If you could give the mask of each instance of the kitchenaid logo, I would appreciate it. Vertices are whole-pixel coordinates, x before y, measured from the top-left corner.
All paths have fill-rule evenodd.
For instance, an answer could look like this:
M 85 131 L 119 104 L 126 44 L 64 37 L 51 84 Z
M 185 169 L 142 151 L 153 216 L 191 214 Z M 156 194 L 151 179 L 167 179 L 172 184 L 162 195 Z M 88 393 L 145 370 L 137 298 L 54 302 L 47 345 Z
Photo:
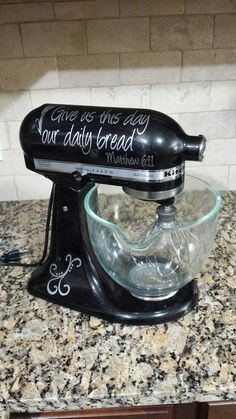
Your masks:
M 63 106 L 47 105 L 41 112 L 40 116 L 35 121 L 36 127 L 43 144 L 58 145 L 58 142 L 65 147 L 74 147 L 79 148 L 84 155 L 89 154 L 92 149 L 114 151 L 123 151 L 121 152 L 133 151 L 133 144 L 136 137 L 144 134 L 148 127 L 150 119 L 150 115 L 137 110 L 128 114 L 124 114 L 121 112 L 116 112 L 111 109 L 100 111 L 89 111 L 83 112 L 78 109 L 72 111 Z M 53 130 L 47 126 L 47 121 L 55 123 Z M 51 113 L 49 118 L 44 118 L 49 111 Z M 64 131 L 65 123 L 68 128 L 66 132 Z
M 184 170 L 184 166 L 182 165 L 169 169 L 165 170 L 164 173 L 164 177 L 167 178 L 175 178 L 179 177 L 183 174 Z

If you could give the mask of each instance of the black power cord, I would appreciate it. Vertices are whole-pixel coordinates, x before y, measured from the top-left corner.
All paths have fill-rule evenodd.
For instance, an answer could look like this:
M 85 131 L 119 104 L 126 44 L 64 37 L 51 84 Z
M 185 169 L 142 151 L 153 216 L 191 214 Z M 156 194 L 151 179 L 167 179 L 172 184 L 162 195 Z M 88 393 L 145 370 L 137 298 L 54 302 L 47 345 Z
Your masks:
M 3 266 L 9 266 L 7 267 L 13 266 L 30 268 L 31 267 L 35 267 L 41 265 L 44 261 L 46 257 L 48 249 L 49 237 L 50 226 L 52 210 L 54 198 L 54 185 L 53 185 L 50 196 L 49 201 L 47 216 L 45 232 L 44 245 L 43 252 L 42 256 L 39 261 L 30 263 L 24 263 L 20 262 L 21 256 L 19 249 L 15 249 L 11 251 L 5 253 L 1 256 L 0 257 L 0 267 Z

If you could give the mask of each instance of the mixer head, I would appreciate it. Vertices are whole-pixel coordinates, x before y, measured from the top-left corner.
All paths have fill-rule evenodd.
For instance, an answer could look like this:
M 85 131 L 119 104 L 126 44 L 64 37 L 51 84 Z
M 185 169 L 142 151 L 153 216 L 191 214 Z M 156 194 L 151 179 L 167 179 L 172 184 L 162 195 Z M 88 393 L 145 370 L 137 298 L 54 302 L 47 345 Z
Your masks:
M 20 132 L 21 144 L 24 151 L 26 164 L 28 168 L 49 178 L 55 183 L 78 189 L 84 184 L 90 182 L 122 186 L 126 193 L 139 199 L 163 202 L 172 198 L 182 190 L 184 186 L 185 161 L 190 160 L 201 161 L 205 150 L 205 139 L 202 135 L 196 136 L 189 136 L 183 130 L 172 118 L 160 112 L 140 109 L 93 107 L 66 105 L 46 104 L 30 112 L 23 121 Z

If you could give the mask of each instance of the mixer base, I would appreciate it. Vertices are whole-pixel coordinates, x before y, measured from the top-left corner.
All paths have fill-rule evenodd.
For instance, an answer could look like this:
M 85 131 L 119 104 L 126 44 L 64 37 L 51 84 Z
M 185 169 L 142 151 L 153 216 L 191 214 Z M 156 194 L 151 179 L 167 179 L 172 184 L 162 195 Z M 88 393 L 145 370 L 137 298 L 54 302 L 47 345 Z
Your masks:
M 73 286 L 73 293 L 67 298 L 59 294 L 53 295 L 49 295 L 42 283 L 40 284 L 34 281 L 34 277 L 32 277 L 28 285 L 28 291 L 33 295 L 74 310 L 108 320 L 110 322 L 138 325 L 147 325 L 164 323 L 177 320 L 192 311 L 196 305 L 198 300 L 198 289 L 195 281 L 192 281 L 179 290 L 174 296 L 168 299 L 160 301 L 142 301 L 132 296 L 124 290 L 123 299 L 119 296 L 116 302 L 115 300 L 100 288 L 95 291 L 88 287 L 81 286 L 81 281 L 77 289 Z
M 113 281 L 102 268 L 95 255 L 88 235 L 86 219 L 84 211 L 76 209 L 83 208 L 84 196 L 93 185 L 89 184 L 79 192 L 56 185 L 53 207 L 51 242 L 50 250 L 46 261 L 33 272 L 28 285 L 28 291 L 32 295 L 77 311 L 99 317 L 113 322 L 138 325 L 163 323 L 175 320 L 190 312 L 197 305 L 198 295 L 197 285 L 194 280 L 183 287 L 174 295 L 167 299 L 159 301 L 147 301 L 134 297 L 124 288 Z

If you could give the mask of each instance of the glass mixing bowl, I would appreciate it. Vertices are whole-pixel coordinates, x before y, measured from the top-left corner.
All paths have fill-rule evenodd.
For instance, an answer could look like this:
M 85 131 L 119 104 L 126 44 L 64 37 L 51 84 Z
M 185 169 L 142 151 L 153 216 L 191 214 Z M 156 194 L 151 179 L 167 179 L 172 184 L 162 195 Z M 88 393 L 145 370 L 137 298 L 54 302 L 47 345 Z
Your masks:
M 170 212 L 172 216 L 162 219 L 160 208 L 157 203 L 138 200 L 124 193 L 121 187 L 102 185 L 93 187 L 87 194 L 84 202 L 90 239 L 96 256 L 101 265 L 111 278 L 135 296 L 142 299 L 159 300 L 171 297 L 182 287 L 194 278 L 201 269 L 211 250 L 216 232 L 218 214 L 221 201 L 220 194 L 204 181 L 191 176 L 186 176 L 184 189 L 175 199 L 174 206 L 165 208 L 166 212 Z

